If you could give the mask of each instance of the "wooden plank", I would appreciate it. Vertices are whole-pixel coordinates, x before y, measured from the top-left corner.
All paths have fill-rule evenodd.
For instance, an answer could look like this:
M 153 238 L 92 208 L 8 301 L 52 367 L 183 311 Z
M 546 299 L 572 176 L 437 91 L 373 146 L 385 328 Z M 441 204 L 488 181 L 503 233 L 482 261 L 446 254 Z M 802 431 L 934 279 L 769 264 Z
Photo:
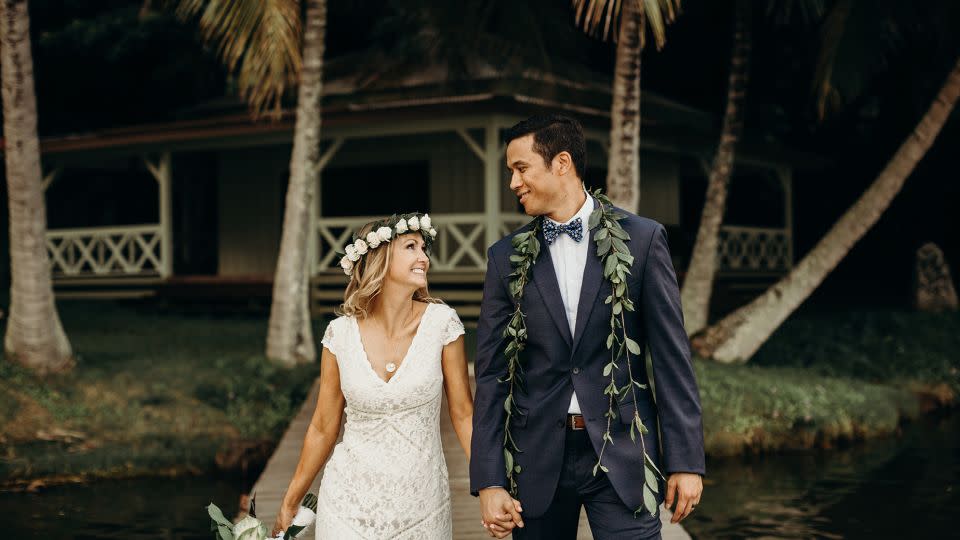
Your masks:
M 256 494 L 258 517 L 271 528 L 284 493 L 298 462 L 303 439 L 316 405 L 316 398 L 319 380 L 314 384 L 306 401 L 291 423 L 263 472 L 252 488 L 252 492 Z M 441 434 L 444 454 L 448 469 L 452 501 L 453 537 L 458 540 L 487 540 L 491 538 L 480 525 L 479 506 L 477 499 L 469 495 L 469 472 L 467 459 L 460 446 L 447 414 L 445 399 L 441 415 Z M 663 526 L 662 535 L 665 540 L 690 540 L 689 536 L 680 525 L 669 524 L 670 513 L 664 510 L 660 513 Z M 585 513 L 581 511 L 578 540 L 592 540 Z M 310 492 L 317 493 L 323 472 L 311 484 Z M 471 364 L 471 385 L 474 386 L 472 368 Z M 307 533 L 308 538 L 313 536 L 312 531 Z

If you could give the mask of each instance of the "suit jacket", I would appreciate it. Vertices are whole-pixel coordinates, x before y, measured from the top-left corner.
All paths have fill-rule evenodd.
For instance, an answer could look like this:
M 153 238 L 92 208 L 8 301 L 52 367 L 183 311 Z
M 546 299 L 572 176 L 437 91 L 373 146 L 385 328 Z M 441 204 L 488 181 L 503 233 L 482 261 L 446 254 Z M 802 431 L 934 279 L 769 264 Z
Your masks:
M 541 233 L 539 237 L 542 247 L 521 301 L 529 335 L 520 359 L 524 372 L 523 391 L 514 393 L 515 404 L 527 414 L 513 416 L 510 430 L 521 452 L 514 455 L 522 470 L 517 476 L 519 496 L 530 519 L 545 513 L 556 491 L 562 464 L 566 417 L 572 393 L 576 392 L 593 448 L 599 452 L 607 422 L 608 398 L 602 393 L 610 379 L 601 372 L 611 356 L 606 346 L 612 306 L 604 303 L 612 288 L 604 278 L 593 241 L 596 229 L 590 231 L 590 244 L 578 306 L 575 334 L 571 336 L 550 254 Z M 628 217 L 619 222 L 631 237 L 627 244 L 635 259 L 627 285 L 636 310 L 624 314 L 629 336 L 651 352 L 655 386 L 637 390 L 638 411 L 649 432 L 644 438 L 647 452 L 665 475 L 674 472 L 705 473 L 701 407 L 683 322 L 678 286 L 662 224 L 616 209 Z M 513 235 L 532 229 L 532 222 L 490 247 L 477 333 L 476 392 L 470 467 L 471 493 L 490 486 L 508 486 L 503 451 L 506 384 L 497 381 L 506 374 L 504 330 L 515 307 L 508 288 Z M 620 415 L 611 428 L 614 444 L 605 447 L 603 458 L 611 484 L 628 508 L 641 508 L 644 468 L 640 441 L 632 442 L 629 435 L 635 402 L 629 397 L 613 406 Z M 644 359 L 630 355 L 634 377 L 643 384 L 650 383 Z M 629 381 L 623 357 L 614 375 L 620 388 Z

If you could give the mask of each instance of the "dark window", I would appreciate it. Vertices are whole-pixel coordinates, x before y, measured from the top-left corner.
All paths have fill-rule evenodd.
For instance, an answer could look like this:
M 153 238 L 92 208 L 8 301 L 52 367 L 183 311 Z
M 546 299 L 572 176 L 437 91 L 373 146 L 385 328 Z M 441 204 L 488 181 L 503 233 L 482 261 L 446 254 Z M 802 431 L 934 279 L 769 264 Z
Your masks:
M 380 216 L 417 211 L 422 212 L 429 212 L 430 195 L 429 190 L 429 163 L 425 161 L 350 167 L 332 167 L 324 169 L 322 176 L 321 214 L 325 217 L 354 216 Z

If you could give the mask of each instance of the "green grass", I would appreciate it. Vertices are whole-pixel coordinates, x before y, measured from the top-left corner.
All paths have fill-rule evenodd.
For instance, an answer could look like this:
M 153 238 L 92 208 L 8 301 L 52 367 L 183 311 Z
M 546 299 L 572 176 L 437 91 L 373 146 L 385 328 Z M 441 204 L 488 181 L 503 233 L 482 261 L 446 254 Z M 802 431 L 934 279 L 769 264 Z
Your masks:
M 266 318 L 216 318 L 188 316 L 167 316 L 101 303 L 64 303 L 59 311 L 78 360 L 75 370 L 65 375 L 41 378 L 10 362 L 0 361 L 0 446 L 0 479 L 56 475 L 132 473 L 165 470 L 210 470 L 218 451 L 277 440 L 306 395 L 319 370 L 316 364 L 287 370 L 273 366 L 263 357 Z M 57 430 L 80 433 L 79 440 L 54 434 L 48 441 L 38 440 L 37 433 Z

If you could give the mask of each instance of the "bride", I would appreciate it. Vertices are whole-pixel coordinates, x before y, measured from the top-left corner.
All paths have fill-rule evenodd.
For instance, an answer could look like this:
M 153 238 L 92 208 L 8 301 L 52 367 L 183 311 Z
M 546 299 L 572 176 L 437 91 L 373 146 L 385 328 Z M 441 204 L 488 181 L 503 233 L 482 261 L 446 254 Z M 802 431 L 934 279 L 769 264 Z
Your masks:
M 473 407 L 463 340 L 464 327 L 454 310 L 428 294 L 429 249 L 436 234 L 428 215 L 415 213 L 396 216 L 364 226 L 341 260 L 341 266 L 350 277 L 339 317 L 329 324 L 322 339 L 321 374 L 318 403 L 305 437 L 299 463 L 286 492 L 274 528 L 274 533 L 288 528 L 303 496 L 322 467 L 326 464 L 318 496 L 316 535 L 318 539 L 386 538 L 447 540 L 452 538 L 451 508 L 447 469 L 442 451 L 439 425 L 442 391 L 446 393 L 453 428 L 469 460 Z M 336 443 L 344 413 L 346 417 L 342 442 Z

